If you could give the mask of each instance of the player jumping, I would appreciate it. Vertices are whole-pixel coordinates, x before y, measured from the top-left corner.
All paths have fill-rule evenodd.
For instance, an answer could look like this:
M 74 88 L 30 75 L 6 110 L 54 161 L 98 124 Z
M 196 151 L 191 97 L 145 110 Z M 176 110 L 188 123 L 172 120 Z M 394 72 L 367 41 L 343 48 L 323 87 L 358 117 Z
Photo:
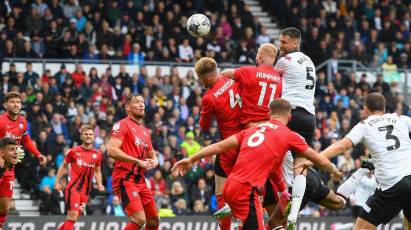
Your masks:
M 88 201 L 88 197 L 92 187 L 93 174 L 96 179 L 99 191 L 103 191 L 104 187 L 102 183 L 101 169 L 100 168 L 102 157 L 101 152 L 93 148 L 94 138 L 94 127 L 90 125 L 83 125 L 80 130 L 82 145 L 71 148 L 67 153 L 63 162 L 59 168 L 57 173 L 55 187 L 59 191 L 61 191 L 61 187 L 60 180 L 66 173 L 67 168 L 70 163 L 71 167 L 70 180 L 65 189 L 65 199 L 67 212 L 67 216 L 64 224 L 58 230 L 74 230 L 74 225 L 84 209 Z
M 222 141 L 205 148 L 189 158 L 184 159 L 178 162 L 174 165 L 172 170 L 182 174 L 186 173 L 189 168 L 197 161 L 205 157 L 209 157 L 216 154 L 223 154 L 233 148 L 241 148 L 234 167 L 225 184 L 223 194 L 226 201 L 230 206 L 234 216 L 240 219 L 243 224 L 242 229 L 264 229 L 261 205 L 258 197 L 265 183 L 271 172 L 276 172 L 280 170 L 284 156 L 288 149 L 292 149 L 316 163 L 334 177 L 341 177 L 342 175 L 330 161 L 326 158 L 321 156 L 308 146 L 302 137 L 288 129 L 286 126 L 291 116 L 291 106 L 286 100 L 280 99 L 274 99 L 270 104 L 270 119 L 269 121 L 250 128 L 243 131 Z M 272 140 L 276 140 L 276 145 L 272 144 Z
M 136 230 L 143 229 L 144 225 L 146 230 L 158 230 L 159 222 L 155 201 L 152 193 L 145 181 L 145 171 L 152 169 L 158 166 L 158 159 L 152 145 L 150 133 L 142 124 L 145 114 L 145 109 L 144 98 L 140 95 L 130 95 L 126 98 L 125 105 L 125 109 L 128 116 L 115 124 L 113 128 L 110 140 L 107 146 L 108 151 L 108 155 L 116 160 L 113 172 L 113 191 L 121 200 L 122 205 L 130 220 L 124 230 Z
M 18 161 L 21 161 L 24 157 L 24 151 L 20 146 L 22 143 L 24 147 L 39 160 L 40 165 L 45 165 L 47 162 L 46 158 L 40 153 L 31 140 L 27 130 L 27 122 L 24 117 L 20 116 L 20 112 L 22 107 L 21 98 L 20 94 L 16 92 L 11 92 L 5 95 L 5 104 L 6 112 L 0 115 L 0 138 L 9 137 L 15 141 L 17 145 Z M 13 193 L 13 185 L 15 177 L 14 170 L 14 166 L 7 169 L 0 184 L 0 227 L 5 223 Z
M 205 88 L 209 88 L 202 98 L 202 105 L 200 122 L 201 130 L 208 131 L 211 125 L 213 116 L 216 118 L 222 139 L 225 139 L 241 131 L 240 114 L 240 109 L 242 105 L 242 101 L 240 96 L 238 83 L 231 79 L 224 77 L 218 77 L 217 64 L 214 59 L 207 57 L 203 57 L 195 63 L 195 71 L 199 79 Z M 237 155 L 237 150 L 233 149 L 223 155 L 217 155 L 214 166 L 215 174 L 215 192 L 217 199 L 217 205 L 218 209 L 224 208 L 225 202 L 222 195 L 224 183 L 228 175 L 230 174 L 235 162 Z M 231 219 L 228 217 L 220 220 L 220 229 L 225 230 L 230 230 Z

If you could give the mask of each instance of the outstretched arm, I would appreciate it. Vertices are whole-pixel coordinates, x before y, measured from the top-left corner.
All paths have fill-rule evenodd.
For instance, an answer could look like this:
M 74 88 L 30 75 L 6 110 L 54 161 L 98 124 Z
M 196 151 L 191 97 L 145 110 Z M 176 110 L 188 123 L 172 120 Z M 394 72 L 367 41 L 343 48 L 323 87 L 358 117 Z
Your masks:
M 175 164 L 171 170 L 176 172 L 181 175 L 184 175 L 187 171 L 194 163 L 203 158 L 212 156 L 218 154 L 222 154 L 229 150 L 233 148 L 238 147 L 239 144 L 237 139 L 235 135 L 232 136 L 224 140 L 206 147 L 190 157 L 179 161 Z
M 65 175 L 67 173 L 67 169 L 68 163 L 65 161 L 63 161 L 63 162 L 60 166 L 57 172 L 56 179 L 56 181 L 54 187 L 56 190 L 61 191 L 61 186 L 60 181 L 64 174 Z
M 341 140 L 337 142 L 336 142 L 325 149 L 321 154 L 322 155 L 330 159 L 340 154 L 340 153 L 344 153 L 345 151 L 349 149 L 353 146 L 353 142 L 349 139 L 345 137 Z
M 99 191 L 104 191 L 104 187 L 102 183 L 102 180 L 101 167 L 95 167 L 94 176 L 96 179 Z

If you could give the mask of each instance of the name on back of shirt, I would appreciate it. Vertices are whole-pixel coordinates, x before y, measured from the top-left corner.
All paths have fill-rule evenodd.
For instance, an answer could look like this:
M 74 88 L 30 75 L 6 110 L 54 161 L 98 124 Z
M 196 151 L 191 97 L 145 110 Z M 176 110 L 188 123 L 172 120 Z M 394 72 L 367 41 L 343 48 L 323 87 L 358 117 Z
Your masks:
M 256 72 L 256 77 L 258 78 L 270 80 L 270 81 L 281 82 L 281 78 L 278 76 L 277 76 L 270 74 L 262 72 Z
M 307 61 L 310 61 L 310 59 L 306 58 L 308 57 L 303 56 L 301 57 L 297 60 L 297 63 L 301 64 L 300 65 Z
M 216 91 L 214 94 L 215 97 L 219 97 L 220 96 L 228 89 L 234 84 L 234 80 L 231 79 L 229 80 L 222 86 L 217 90 Z
M 395 119 L 391 117 L 387 117 L 381 116 L 382 117 L 377 117 L 368 121 L 367 123 L 369 126 L 373 126 L 378 124 L 379 123 L 384 121 L 394 124 L 397 122 L 397 119 Z

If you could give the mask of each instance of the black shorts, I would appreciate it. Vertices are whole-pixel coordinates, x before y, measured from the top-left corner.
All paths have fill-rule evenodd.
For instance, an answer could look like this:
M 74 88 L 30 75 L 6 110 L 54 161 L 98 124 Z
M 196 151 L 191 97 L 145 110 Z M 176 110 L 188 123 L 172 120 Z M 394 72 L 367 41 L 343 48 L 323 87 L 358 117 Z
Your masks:
M 311 146 L 312 146 L 314 139 L 315 135 L 316 121 L 315 115 L 314 115 L 310 113 L 306 110 L 300 107 L 297 107 L 291 111 L 291 119 L 288 123 L 288 128 L 304 137 L 307 143 Z
M 215 160 L 214 167 L 215 174 L 221 177 L 223 177 L 227 178 L 227 176 L 224 170 L 221 165 L 220 161 L 220 157 L 217 155 Z
M 405 177 L 393 186 L 387 190 L 383 191 L 381 189 L 377 189 L 373 195 L 368 199 L 359 217 L 363 219 L 376 226 L 382 223 L 385 224 L 392 220 L 402 209 L 405 217 L 409 220 L 411 219 L 411 175 Z
M 327 197 L 330 192 L 330 189 L 326 186 L 324 184 L 321 179 L 319 175 L 314 169 L 310 168 L 307 172 L 306 181 L 306 188 L 303 199 L 300 208 L 301 211 L 309 202 L 313 202 L 318 204 Z M 290 188 L 290 194 L 292 191 L 291 190 Z
M 318 173 L 314 169 L 310 168 L 307 172 L 306 181 L 306 188 L 300 210 L 302 210 L 310 201 L 318 204 L 327 197 L 330 192 L 330 189 L 324 185 Z M 263 204 L 263 208 L 271 205 L 277 204 L 277 200 L 274 193 L 270 182 L 267 179 L 266 186 L 266 193 L 264 197 Z M 289 188 L 289 191 L 292 195 L 292 188 Z
M 278 201 L 274 193 L 274 188 L 273 190 L 272 183 L 271 184 L 270 179 L 267 179 L 265 185 L 265 193 L 263 199 L 263 207 L 271 206 L 272 205 L 276 205 Z
M 352 217 L 355 219 L 357 219 L 359 216 L 362 210 L 362 206 L 354 205 L 356 206 L 352 206 Z

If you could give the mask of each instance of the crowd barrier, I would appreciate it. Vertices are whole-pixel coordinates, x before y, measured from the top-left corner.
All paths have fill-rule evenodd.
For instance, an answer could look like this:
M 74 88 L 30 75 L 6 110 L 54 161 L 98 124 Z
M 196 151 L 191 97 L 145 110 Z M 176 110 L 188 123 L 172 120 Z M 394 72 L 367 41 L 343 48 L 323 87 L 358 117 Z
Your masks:
M 159 230 L 218 230 L 218 224 L 211 217 L 205 216 L 179 216 L 181 217 L 166 218 L 162 218 L 160 223 Z M 9 217 L 5 230 L 54 230 L 58 228 L 64 220 L 64 216 L 43 216 L 39 217 Z M 107 216 L 87 216 L 85 217 L 81 217 L 75 226 L 74 230 L 120 230 L 124 228 L 127 222 L 126 218 Z M 350 218 L 346 217 L 321 217 L 317 218 L 309 217 L 301 217 L 299 220 L 297 230 L 330 230 L 332 225 L 336 225 L 344 223 L 348 223 L 354 221 Z M 403 229 L 402 220 L 398 218 L 384 226 L 379 226 L 376 230 L 398 230 Z M 237 229 L 234 225 L 231 230 Z

